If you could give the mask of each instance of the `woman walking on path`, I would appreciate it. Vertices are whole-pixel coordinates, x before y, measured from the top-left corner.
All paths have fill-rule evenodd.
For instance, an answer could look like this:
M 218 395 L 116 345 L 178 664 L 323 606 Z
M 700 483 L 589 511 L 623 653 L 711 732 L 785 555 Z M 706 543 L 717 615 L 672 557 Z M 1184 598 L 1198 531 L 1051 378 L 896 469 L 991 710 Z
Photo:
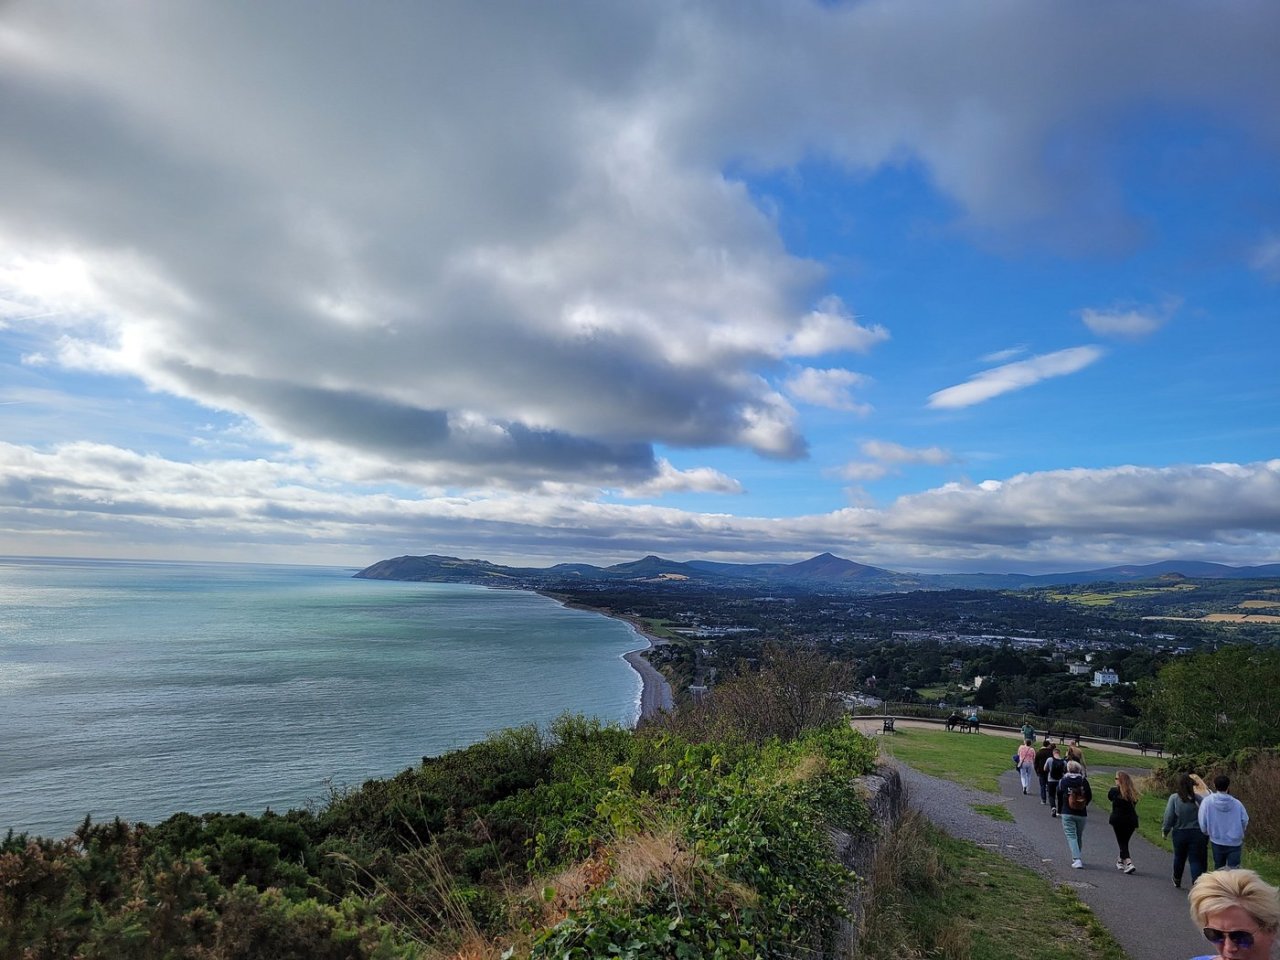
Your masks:
M 1173 870 L 1173 885 L 1181 889 L 1184 866 L 1190 866 L 1190 883 L 1194 885 L 1199 876 L 1206 871 L 1208 838 L 1200 829 L 1198 821 L 1198 810 L 1201 799 L 1196 793 L 1194 781 L 1190 775 L 1184 773 L 1179 780 L 1177 791 L 1169 796 L 1162 822 L 1162 834 L 1172 839 L 1174 857 Z
M 1057 785 L 1057 806 L 1055 812 L 1060 819 L 1073 858 L 1071 866 L 1076 869 L 1083 869 L 1082 848 L 1084 832 L 1087 821 L 1087 806 L 1092 800 L 1091 788 L 1080 763 L 1076 761 L 1068 761 L 1066 774 Z
M 1116 863 L 1117 869 L 1131 875 L 1137 870 L 1130 857 L 1129 842 L 1139 823 L 1136 807 L 1139 795 L 1129 774 L 1123 771 L 1116 773 L 1115 784 L 1108 792 L 1108 799 L 1112 806 L 1109 822 L 1115 834 L 1119 852 Z
M 1032 739 L 1028 739 L 1017 749 L 1017 767 L 1020 777 L 1023 795 L 1027 795 L 1035 769 L 1036 752 L 1032 746 Z

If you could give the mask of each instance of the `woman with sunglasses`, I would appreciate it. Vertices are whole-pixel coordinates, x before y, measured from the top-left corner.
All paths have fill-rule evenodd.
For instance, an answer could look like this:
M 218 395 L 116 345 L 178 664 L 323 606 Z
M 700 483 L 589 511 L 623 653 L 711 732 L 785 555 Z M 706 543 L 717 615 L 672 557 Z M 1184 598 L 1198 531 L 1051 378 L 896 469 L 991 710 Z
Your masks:
M 1196 881 L 1189 894 L 1191 918 L 1217 950 L 1217 954 L 1194 958 L 1202 960 L 1271 960 L 1280 924 L 1280 890 L 1263 881 L 1253 870 L 1229 869 L 1204 874 Z

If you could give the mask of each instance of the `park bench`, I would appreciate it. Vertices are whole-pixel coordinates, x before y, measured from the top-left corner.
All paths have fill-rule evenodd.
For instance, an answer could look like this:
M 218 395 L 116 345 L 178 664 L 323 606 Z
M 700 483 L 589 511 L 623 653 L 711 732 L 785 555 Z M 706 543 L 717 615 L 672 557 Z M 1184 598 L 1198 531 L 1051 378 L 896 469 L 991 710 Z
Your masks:
M 895 733 L 894 725 L 895 723 L 895 718 L 887 717 L 883 719 L 882 733 Z

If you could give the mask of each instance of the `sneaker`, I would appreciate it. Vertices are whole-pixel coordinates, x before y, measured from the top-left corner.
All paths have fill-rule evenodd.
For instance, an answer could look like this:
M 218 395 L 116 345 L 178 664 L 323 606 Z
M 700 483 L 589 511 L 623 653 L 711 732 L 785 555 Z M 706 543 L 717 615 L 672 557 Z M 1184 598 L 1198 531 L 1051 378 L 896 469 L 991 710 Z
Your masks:
M 1173 886 L 1178 889 L 1182 889 L 1182 884 L 1180 878 L 1173 878 Z
M 1132 874 L 1136 871 L 1136 867 L 1131 861 L 1124 864 L 1123 869 L 1124 874 Z
M 1118 858 L 1115 865 L 1118 871 L 1122 871 L 1124 868 L 1124 863 L 1122 859 Z
M 1028 789 L 1026 788 L 1024 788 L 1022 792 L 1024 796 L 1028 794 Z
M 1082 869 L 1084 865 L 1081 859 L 1074 859 L 1071 864 L 1072 868 L 1077 869 Z
M 1058 817 L 1058 813 L 1056 809 L 1052 809 L 1054 810 L 1051 810 L 1051 817 L 1055 817 L 1054 818 Z

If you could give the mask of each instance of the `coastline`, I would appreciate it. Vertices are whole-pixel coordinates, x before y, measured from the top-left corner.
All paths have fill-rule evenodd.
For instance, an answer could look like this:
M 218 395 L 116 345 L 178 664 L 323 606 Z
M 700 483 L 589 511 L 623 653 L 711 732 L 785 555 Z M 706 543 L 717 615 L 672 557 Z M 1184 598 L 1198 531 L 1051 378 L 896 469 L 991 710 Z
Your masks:
M 640 639 L 646 642 L 644 646 L 623 654 L 623 658 L 640 677 L 642 684 L 637 722 L 655 717 L 662 712 L 672 710 L 674 706 L 673 692 L 668 681 L 649 661 L 645 654 L 651 648 L 666 644 L 666 640 L 654 636 L 643 629 L 642 621 L 637 618 L 572 601 L 554 593 L 535 591 L 570 608 L 588 611 L 626 623 Z

